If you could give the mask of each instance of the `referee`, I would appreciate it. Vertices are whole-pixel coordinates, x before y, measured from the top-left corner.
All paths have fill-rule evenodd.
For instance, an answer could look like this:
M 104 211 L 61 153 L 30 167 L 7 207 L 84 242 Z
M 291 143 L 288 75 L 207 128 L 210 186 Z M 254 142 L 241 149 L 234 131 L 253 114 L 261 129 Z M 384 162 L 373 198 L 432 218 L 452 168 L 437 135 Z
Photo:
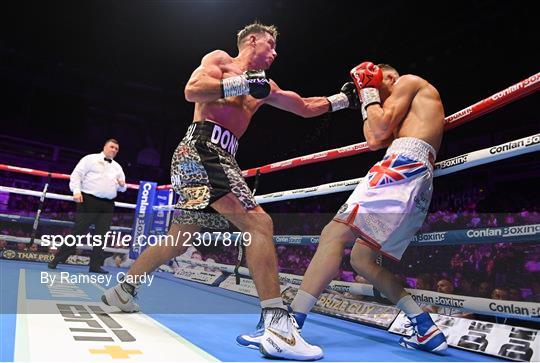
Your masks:
M 73 193 L 73 198 L 77 206 L 73 236 L 86 235 L 91 224 L 95 225 L 94 235 L 104 236 L 110 227 L 114 208 L 114 201 L 118 191 L 122 192 L 126 191 L 125 176 L 121 166 L 114 159 L 119 150 L 119 142 L 114 139 L 109 139 L 105 142 L 102 153 L 91 154 L 84 156 L 79 162 L 71 174 L 69 187 Z M 103 246 L 94 246 L 90 260 L 89 271 L 97 273 L 109 273 L 101 268 L 104 257 Z M 75 253 L 76 246 L 69 247 L 64 244 L 59 249 L 53 260 L 48 264 L 48 268 L 55 269 L 59 263 L 64 263 L 70 255 Z

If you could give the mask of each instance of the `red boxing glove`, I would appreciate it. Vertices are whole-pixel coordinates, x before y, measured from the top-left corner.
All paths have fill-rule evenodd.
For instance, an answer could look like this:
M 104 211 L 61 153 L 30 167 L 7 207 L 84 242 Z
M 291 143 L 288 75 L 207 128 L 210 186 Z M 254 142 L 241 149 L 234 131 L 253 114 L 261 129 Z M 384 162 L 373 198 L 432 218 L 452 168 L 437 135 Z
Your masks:
M 377 88 L 381 85 L 383 78 L 382 70 L 377 66 L 371 62 L 364 62 L 359 65 L 355 67 L 350 71 L 350 75 L 358 90 L 360 92 L 361 89 L 369 87 L 373 87 Z

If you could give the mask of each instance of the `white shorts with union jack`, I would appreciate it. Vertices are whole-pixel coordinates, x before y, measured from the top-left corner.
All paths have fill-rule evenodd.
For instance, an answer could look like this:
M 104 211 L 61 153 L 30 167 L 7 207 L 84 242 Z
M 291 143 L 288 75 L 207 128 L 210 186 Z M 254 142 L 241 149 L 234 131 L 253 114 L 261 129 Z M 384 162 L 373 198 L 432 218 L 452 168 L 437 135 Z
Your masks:
M 400 260 L 415 233 L 420 229 L 427 214 L 432 195 L 433 165 L 436 153 L 433 147 L 422 140 L 416 138 L 406 137 L 396 139 L 388 149 L 384 158 L 373 166 L 335 216 L 334 221 L 349 225 L 361 240 L 357 241 L 370 247 L 395 260 Z

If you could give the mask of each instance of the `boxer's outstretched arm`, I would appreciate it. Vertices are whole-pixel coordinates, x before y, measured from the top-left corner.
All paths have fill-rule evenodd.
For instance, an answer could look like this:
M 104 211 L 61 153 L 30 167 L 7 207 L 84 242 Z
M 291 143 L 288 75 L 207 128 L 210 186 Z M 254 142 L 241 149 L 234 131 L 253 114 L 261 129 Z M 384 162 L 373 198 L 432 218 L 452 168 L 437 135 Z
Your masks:
M 227 57 L 230 58 L 228 54 L 222 51 L 217 50 L 208 54 L 202 59 L 201 64 L 192 74 L 184 90 L 185 99 L 190 102 L 205 103 L 214 101 L 222 97 L 221 80 L 223 73 L 220 66 Z
M 392 93 L 384 102 L 383 106 L 375 103 L 367 106 L 367 122 L 374 138 L 378 140 L 384 140 L 392 136 L 394 130 L 405 116 L 410 106 L 413 99 L 421 87 L 424 80 L 416 76 L 410 75 L 400 77 L 399 82 L 395 83 Z
M 274 81 L 270 80 L 271 88 L 271 94 L 265 99 L 265 103 L 277 108 L 290 112 L 305 118 L 318 116 L 328 112 L 330 107 L 330 103 L 326 97 L 314 97 L 304 98 L 292 91 L 282 90 Z

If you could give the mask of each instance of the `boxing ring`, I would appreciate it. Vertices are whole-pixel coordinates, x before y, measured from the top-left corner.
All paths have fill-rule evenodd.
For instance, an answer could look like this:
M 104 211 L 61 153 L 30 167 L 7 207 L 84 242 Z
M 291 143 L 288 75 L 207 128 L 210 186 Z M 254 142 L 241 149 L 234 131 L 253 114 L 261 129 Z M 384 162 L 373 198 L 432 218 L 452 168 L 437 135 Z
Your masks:
M 173 274 L 164 265 L 151 284 L 140 290 L 138 302 L 142 313 L 124 314 L 101 303 L 100 296 L 110 283 L 93 274 L 88 274 L 83 259 L 72 265 L 60 265 L 54 276 L 61 277 L 62 272 L 74 276 L 94 276 L 93 280 L 70 281 L 60 284 L 43 280 L 44 264 L 29 261 L 47 262 L 46 256 L 32 259 L 33 255 L 15 254 L 4 249 L 0 261 L 0 361 L 266 361 L 259 352 L 237 346 L 234 341 L 238 334 L 251 331 L 258 319 L 260 309 L 248 271 L 243 267 L 236 269 L 239 276 L 234 276 L 235 266 L 183 258 L 177 259 L 185 267 Z M 490 361 L 505 360 L 503 356 L 517 360 L 540 360 L 540 334 L 512 330 L 506 349 L 500 356 L 481 354 L 452 347 L 443 355 L 404 349 L 398 345 L 401 314 L 392 307 L 374 307 L 364 302 L 371 307 L 364 325 L 346 315 L 342 320 L 335 314 L 311 314 L 302 332 L 307 341 L 321 346 L 325 353 L 323 361 Z M 478 313 L 540 322 L 540 303 L 503 301 L 409 289 L 416 300 Z M 540 151 L 540 134 L 535 134 L 438 162 L 434 168 L 437 177 L 524 154 Z M 6 242 L 42 244 L 42 240 L 37 236 L 38 226 L 70 226 L 72 222 L 40 217 L 45 198 L 72 201 L 72 196 L 47 192 L 48 181 L 41 192 L 0 185 L 0 192 L 39 197 L 40 202 L 36 215 L 31 217 L 14 214 L 0 214 L 0 222 L 33 226 L 30 237 L 0 235 Z M 540 72 L 446 118 L 448 130 L 535 92 L 540 88 Z M 464 239 L 463 231 L 444 231 L 416 235 L 411 247 L 447 243 L 487 243 L 493 234 L 503 241 L 513 242 L 538 241 L 540 228 L 534 224 L 504 235 L 487 232 L 482 236 Z M 367 143 L 359 143 L 245 170 L 243 176 L 260 178 L 264 174 L 368 152 Z M 349 179 L 325 184 L 255 196 L 260 204 L 352 191 L 361 179 Z M 486 325 L 475 323 L 462 332 L 463 336 L 450 345 L 491 354 L 486 338 L 491 332 Z M 371 285 L 333 280 L 329 287 L 327 299 L 343 299 L 331 292 L 368 296 L 381 296 Z M 0 170 L 58 179 L 69 179 L 68 175 L 41 171 L 0 164 Z M 318 236 L 274 236 L 275 244 L 292 245 L 312 245 L 318 241 Z M 299 285 L 302 276 L 279 274 L 284 298 Z M 116 203 L 117 208 L 137 211 L 138 204 Z M 448 319 L 438 320 L 446 334 L 453 329 Z M 153 208 L 156 212 L 172 210 L 169 199 L 163 206 Z M 112 230 L 128 233 L 133 232 L 130 227 L 113 226 Z M 126 249 L 106 248 L 110 253 L 129 253 Z M 171 185 L 156 186 L 156 190 L 170 191 Z M 118 268 L 108 268 L 113 275 L 126 271 Z M 137 189 L 140 185 L 130 184 L 130 188 Z

